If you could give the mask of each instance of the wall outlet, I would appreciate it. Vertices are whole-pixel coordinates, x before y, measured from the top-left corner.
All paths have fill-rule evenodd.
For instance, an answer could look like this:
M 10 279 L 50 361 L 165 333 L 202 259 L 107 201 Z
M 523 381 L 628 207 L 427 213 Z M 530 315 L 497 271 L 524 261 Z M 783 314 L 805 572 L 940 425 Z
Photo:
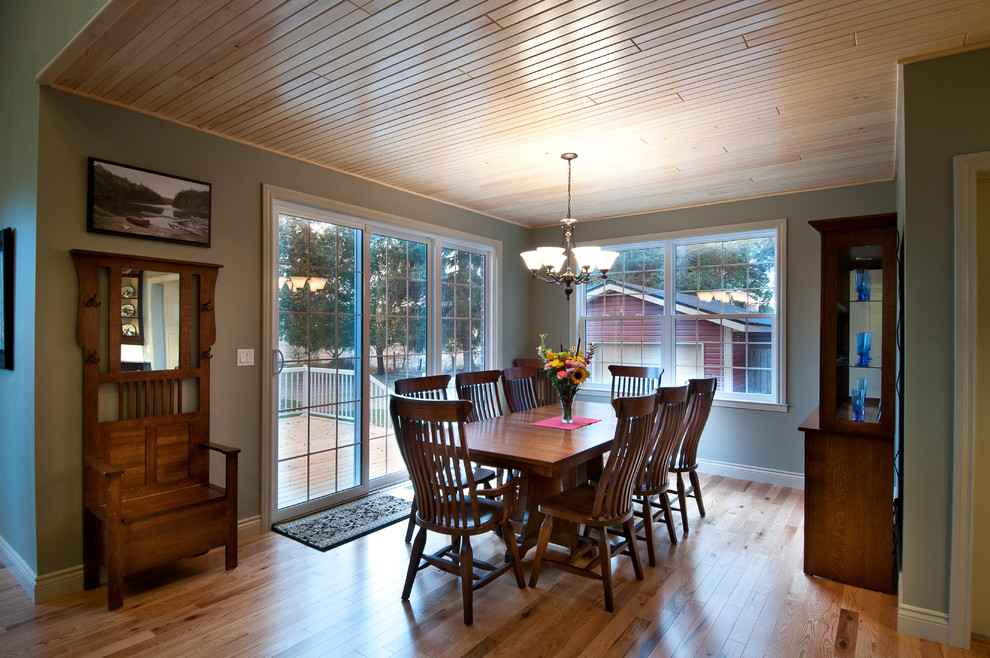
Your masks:
M 237 359 L 236 366 L 254 366 L 254 349 L 237 349 Z

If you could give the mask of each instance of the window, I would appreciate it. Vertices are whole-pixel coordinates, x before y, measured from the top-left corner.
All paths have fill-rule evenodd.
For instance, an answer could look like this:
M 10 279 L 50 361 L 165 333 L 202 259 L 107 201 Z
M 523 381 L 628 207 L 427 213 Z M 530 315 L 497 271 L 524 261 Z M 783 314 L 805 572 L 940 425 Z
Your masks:
M 612 364 L 663 366 L 665 385 L 679 385 L 692 378 L 712 376 L 719 378 L 717 399 L 783 405 L 783 365 L 781 341 L 783 240 L 784 220 L 697 234 L 680 233 L 664 236 L 649 236 L 608 245 L 621 253 L 607 279 L 585 286 L 577 308 L 577 329 L 587 342 L 599 345 L 589 386 L 607 390 L 610 379 L 607 368 Z
M 486 343 L 485 306 L 486 290 L 483 284 L 486 273 L 486 254 L 471 252 L 463 249 L 443 248 L 441 258 L 441 309 L 442 323 L 441 346 L 441 373 L 455 377 L 457 373 L 478 371 L 486 369 Z

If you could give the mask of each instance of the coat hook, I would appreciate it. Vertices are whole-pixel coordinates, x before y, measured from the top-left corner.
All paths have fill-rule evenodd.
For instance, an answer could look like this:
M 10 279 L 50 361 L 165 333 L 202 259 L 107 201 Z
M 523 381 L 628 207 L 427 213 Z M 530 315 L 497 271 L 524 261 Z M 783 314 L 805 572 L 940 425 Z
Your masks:
M 211 349 L 208 349 L 208 350 L 201 352 L 200 357 L 202 359 L 207 360 L 212 359 Z
M 84 304 L 85 307 L 94 308 L 101 306 L 101 302 L 96 299 L 97 295 L 94 292 L 94 295 L 85 301 Z
M 89 364 L 97 364 L 101 361 L 99 356 L 98 351 L 94 351 L 84 357 L 84 363 Z M 99 303 L 96 304 L 99 305 Z
M 211 299 L 201 305 L 201 311 L 209 312 L 214 310 L 213 301 Z

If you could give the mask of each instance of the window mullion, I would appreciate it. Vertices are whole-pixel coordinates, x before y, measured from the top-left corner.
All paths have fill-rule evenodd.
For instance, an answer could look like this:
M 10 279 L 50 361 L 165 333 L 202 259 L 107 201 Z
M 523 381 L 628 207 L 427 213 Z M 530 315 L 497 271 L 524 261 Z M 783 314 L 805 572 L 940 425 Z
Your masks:
M 665 371 L 668 375 L 665 380 L 668 385 L 676 385 L 677 379 L 676 356 L 676 339 L 674 329 L 674 312 L 676 308 L 676 291 L 673 241 L 665 241 L 664 246 L 664 308 L 661 326 L 663 340 L 662 349 L 663 360 Z M 673 299 L 675 303 L 669 303 Z

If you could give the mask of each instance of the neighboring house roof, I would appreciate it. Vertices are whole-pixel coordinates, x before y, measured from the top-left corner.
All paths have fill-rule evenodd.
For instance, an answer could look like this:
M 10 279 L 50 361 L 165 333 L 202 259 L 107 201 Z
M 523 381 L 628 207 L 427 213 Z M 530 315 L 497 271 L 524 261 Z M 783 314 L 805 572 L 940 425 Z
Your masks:
M 615 294 L 631 296 L 630 291 L 637 293 L 634 297 L 659 307 L 664 307 L 664 293 L 662 289 L 606 279 L 603 285 L 597 286 L 587 292 L 587 297 L 591 298 L 603 296 L 607 292 Z M 696 295 L 678 292 L 675 296 L 675 307 L 677 315 L 727 315 L 723 309 L 723 302 L 715 300 L 708 302 L 700 300 Z M 723 318 L 723 326 L 728 326 L 743 332 L 747 323 L 751 326 L 755 324 L 764 325 L 769 329 L 772 324 L 772 319 L 761 313 L 759 317 L 737 318 Z M 732 307 L 731 315 L 748 315 L 757 313 L 741 307 Z

